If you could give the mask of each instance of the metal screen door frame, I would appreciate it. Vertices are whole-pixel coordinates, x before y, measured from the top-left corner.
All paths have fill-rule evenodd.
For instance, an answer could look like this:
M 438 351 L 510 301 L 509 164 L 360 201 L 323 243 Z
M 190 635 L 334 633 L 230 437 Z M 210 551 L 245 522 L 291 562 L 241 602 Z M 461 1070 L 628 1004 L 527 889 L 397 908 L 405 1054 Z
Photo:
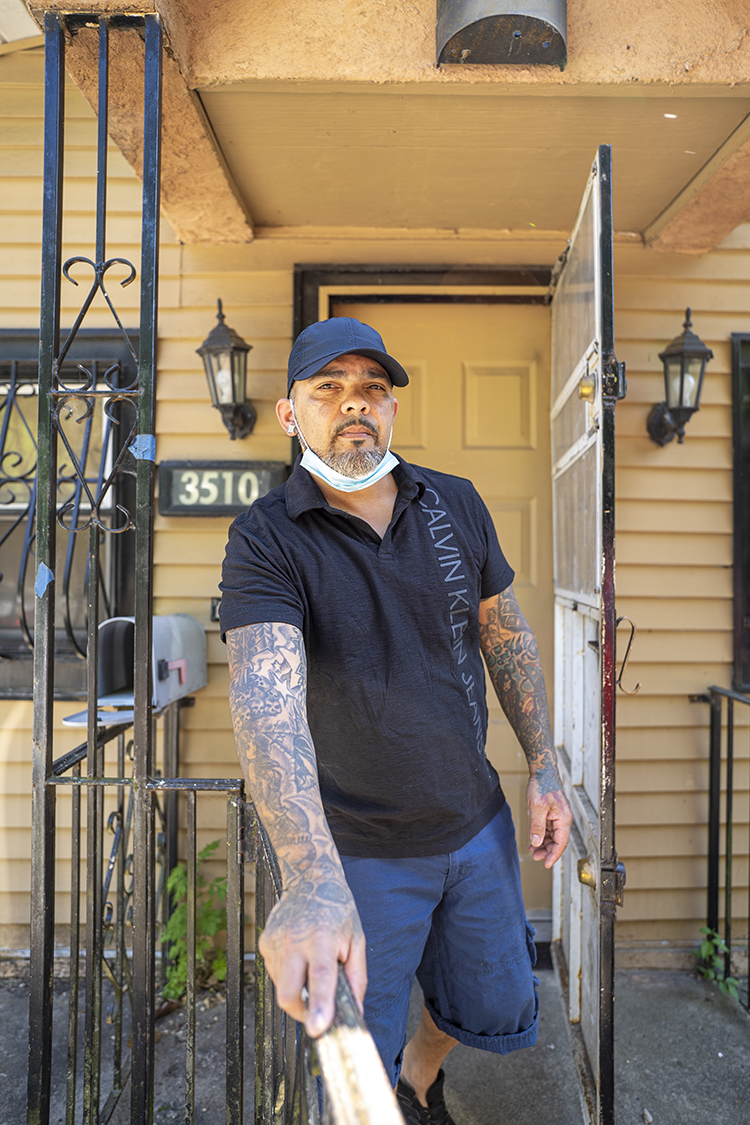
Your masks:
M 553 950 L 565 997 L 584 1114 L 589 1125 L 610 1125 L 614 1120 L 614 922 L 625 876 L 615 853 L 615 633 L 614 578 L 614 404 L 625 395 L 624 369 L 614 355 L 611 147 L 603 144 L 597 151 L 552 302 L 553 365 L 551 422 L 555 567 L 555 739 L 564 784 L 575 813 L 569 849 L 556 867 L 553 900 Z

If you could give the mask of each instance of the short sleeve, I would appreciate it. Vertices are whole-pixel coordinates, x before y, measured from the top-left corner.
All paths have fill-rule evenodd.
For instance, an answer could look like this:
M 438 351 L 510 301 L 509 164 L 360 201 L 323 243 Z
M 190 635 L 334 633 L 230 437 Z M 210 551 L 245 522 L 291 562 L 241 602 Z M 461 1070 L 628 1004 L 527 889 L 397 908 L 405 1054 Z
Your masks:
M 481 598 L 485 599 L 496 595 L 511 586 L 515 577 L 515 572 L 508 562 L 499 543 L 495 526 L 490 513 L 481 497 L 476 492 L 476 498 L 479 508 L 481 521 L 480 525 L 486 548 L 486 557 L 481 576 Z
M 266 537 L 258 526 L 239 520 L 230 527 L 220 588 L 222 594 L 219 613 L 221 638 L 225 641 L 227 631 L 248 625 L 274 621 L 290 624 L 302 630 L 305 616 L 304 599 L 287 561 L 279 550 L 272 536 Z

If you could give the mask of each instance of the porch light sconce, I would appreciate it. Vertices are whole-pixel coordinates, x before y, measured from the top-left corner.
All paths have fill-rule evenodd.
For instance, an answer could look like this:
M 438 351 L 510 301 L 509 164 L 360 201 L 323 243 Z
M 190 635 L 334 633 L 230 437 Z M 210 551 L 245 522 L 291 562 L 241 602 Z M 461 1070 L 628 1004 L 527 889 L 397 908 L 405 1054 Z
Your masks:
M 437 64 L 556 65 L 564 69 L 567 59 L 566 35 L 567 31 L 566 0 L 437 0 Z
M 219 298 L 217 318 L 219 322 L 209 334 L 197 352 L 202 358 L 211 396 L 212 405 L 221 412 L 223 422 L 229 432 L 231 440 L 244 438 L 252 432 L 257 419 L 257 410 L 246 399 L 247 354 L 253 348 L 234 330 L 226 325 L 221 300 Z
M 699 408 L 703 379 L 707 362 L 713 358 L 713 352 L 692 332 L 691 311 L 688 307 L 682 332 L 658 355 L 664 366 L 665 401 L 653 406 L 647 419 L 647 429 L 651 439 L 661 447 L 672 441 L 676 433 L 679 443 L 683 443 L 685 434 L 684 428 L 689 419 Z

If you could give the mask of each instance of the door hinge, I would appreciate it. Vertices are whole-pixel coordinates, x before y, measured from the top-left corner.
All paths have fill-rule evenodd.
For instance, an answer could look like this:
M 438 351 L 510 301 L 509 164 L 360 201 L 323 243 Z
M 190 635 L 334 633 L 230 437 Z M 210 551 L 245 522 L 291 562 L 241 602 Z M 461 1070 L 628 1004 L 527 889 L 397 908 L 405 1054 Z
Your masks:
M 625 397 L 627 390 L 627 386 L 625 370 L 625 363 L 618 362 L 614 356 L 604 358 L 602 365 L 602 391 L 604 396 L 619 400 Z
M 611 902 L 618 907 L 623 906 L 624 890 L 626 879 L 626 870 L 623 861 L 618 861 L 614 869 L 601 868 L 601 901 Z

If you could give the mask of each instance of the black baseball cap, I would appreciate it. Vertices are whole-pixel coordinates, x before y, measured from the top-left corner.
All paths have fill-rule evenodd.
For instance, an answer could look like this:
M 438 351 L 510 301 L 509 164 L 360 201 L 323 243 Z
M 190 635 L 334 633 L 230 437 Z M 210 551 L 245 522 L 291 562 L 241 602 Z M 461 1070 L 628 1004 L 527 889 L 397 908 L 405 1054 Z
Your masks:
M 358 354 L 374 359 L 386 370 L 394 386 L 402 387 L 408 385 L 409 379 L 405 369 L 387 352 L 380 334 L 371 327 L 353 318 L 343 317 L 333 317 L 308 326 L 297 338 L 289 355 L 287 394 L 291 391 L 293 382 L 307 379 L 317 373 L 331 361 L 345 354 Z

